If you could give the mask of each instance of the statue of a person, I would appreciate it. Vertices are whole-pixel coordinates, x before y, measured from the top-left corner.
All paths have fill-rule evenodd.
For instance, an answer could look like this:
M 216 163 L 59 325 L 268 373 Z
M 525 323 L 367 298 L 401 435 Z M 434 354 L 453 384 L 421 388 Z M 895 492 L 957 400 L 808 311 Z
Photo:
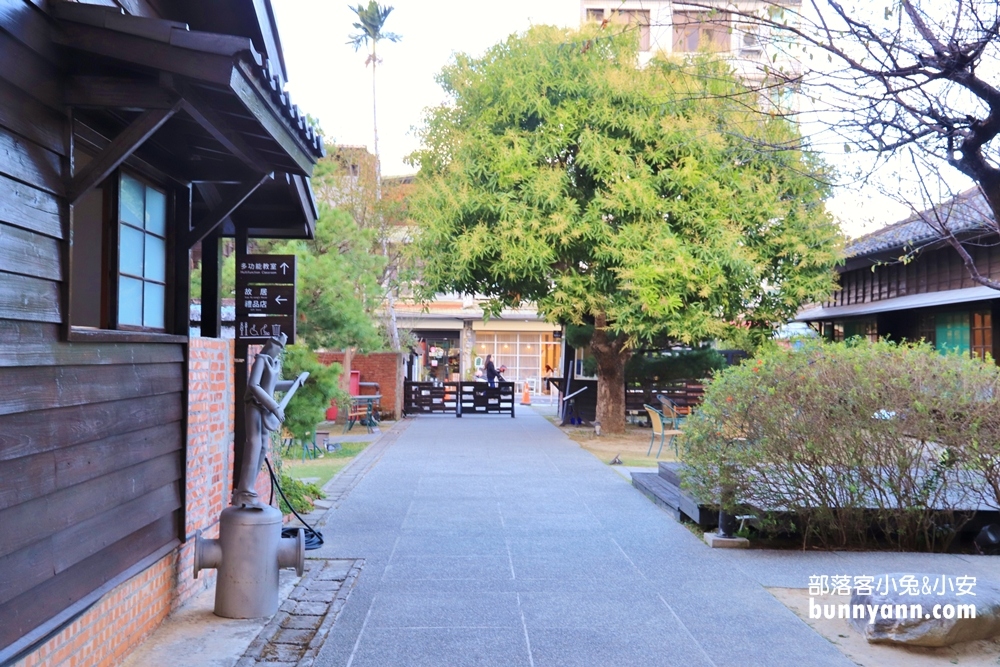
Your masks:
M 249 374 L 245 399 L 245 442 L 243 446 L 238 486 L 233 492 L 232 505 L 238 507 L 263 508 L 264 506 L 255 490 L 256 479 L 267 450 L 270 432 L 278 430 L 285 417 L 283 407 L 273 398 L 276 391 L 288 391 L 301 380 L 283 381 L 280 377 L 280 357 L 288 337 L 283 333 L 278 337 L 271 337 L 256 356 Z

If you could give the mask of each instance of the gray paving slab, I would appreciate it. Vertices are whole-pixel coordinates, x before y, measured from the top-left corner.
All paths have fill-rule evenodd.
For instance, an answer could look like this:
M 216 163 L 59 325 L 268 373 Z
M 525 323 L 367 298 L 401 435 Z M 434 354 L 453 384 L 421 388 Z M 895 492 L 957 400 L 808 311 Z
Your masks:
M 414 419 L 381 453 L 379 459 L 323 519 L 327 542 L 319 555 L 365 558 L 365 568 L 316 660 L 317 667 L 380 665 L 588 665 L 851 665 L 848 660 L 768 593 L 762 584 L 780 564 L 767 558 L 735 560 L 713 551 L 634 489 L 619 474 L 579 447 L 533 410 L 518 410 L 517 418 Z M 828 563 L 803 562 L 794 577 L 810 568 Z

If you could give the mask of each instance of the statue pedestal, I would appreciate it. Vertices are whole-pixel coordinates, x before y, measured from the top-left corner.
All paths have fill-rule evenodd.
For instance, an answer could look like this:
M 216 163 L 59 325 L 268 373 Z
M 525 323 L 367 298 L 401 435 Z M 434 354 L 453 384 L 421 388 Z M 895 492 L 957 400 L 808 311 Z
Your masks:
M 282 567 L 295 567 L 299 575 L 303 573 L 305 544 L 302 529 L 295 538 L 281 538 L 282 515 L 276 508 L 266 506 L 262 508 L 229 507 L 222 512 L 220 518 L 220 538 L 216 540 L 197 538 L 195 558 L 195 577 L 200 569 L 218 568 L 214 614 L 226 618 L 254 618 L 272 616 L 278 610 L 278 570 Z

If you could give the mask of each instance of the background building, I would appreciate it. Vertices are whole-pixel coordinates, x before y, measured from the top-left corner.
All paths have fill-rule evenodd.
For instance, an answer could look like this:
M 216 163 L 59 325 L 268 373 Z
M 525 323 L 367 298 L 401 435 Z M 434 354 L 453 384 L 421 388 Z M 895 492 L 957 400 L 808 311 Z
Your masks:
M 945 242 L 935 228 L 942 222 L 964 243 L 982 275 L 1000 281 L 1000 249 L 990 210 L 978 189 L 974 188 L 935 209 L 925 211 L 852 241 L 845 250 L 846 261 L 839 269 L 840 289 L 827 303 L 802 310 L 795 319 L 809 323 L 832 341 L 861 335 L 874 340 L 883 336 L 898 340 L 925 340 L 939 347 L 997 359 L 995 324 L 998 320 L 999 291 L 975 283 L 956 251 Z

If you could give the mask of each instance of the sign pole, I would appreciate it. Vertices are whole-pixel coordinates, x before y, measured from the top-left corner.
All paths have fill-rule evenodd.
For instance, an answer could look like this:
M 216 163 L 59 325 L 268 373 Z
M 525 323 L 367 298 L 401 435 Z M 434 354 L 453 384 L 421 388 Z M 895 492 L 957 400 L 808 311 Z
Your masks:
M 234 466 L 232 476 L 232 487 L 235 489 L 239 483 L 239 472 L 241 468 L 243 444 L 246 438 L 245 423 L 245 408 L 244 395 L 246 391 L 248 376 L 248 343 L 240 340 L 237 335 L 235 342 L 234 397 Z M 237 266 L 244 262 L 248 253 L 248 235 L 246 227 L 237 224 L 236 229 L 236 262 Z

